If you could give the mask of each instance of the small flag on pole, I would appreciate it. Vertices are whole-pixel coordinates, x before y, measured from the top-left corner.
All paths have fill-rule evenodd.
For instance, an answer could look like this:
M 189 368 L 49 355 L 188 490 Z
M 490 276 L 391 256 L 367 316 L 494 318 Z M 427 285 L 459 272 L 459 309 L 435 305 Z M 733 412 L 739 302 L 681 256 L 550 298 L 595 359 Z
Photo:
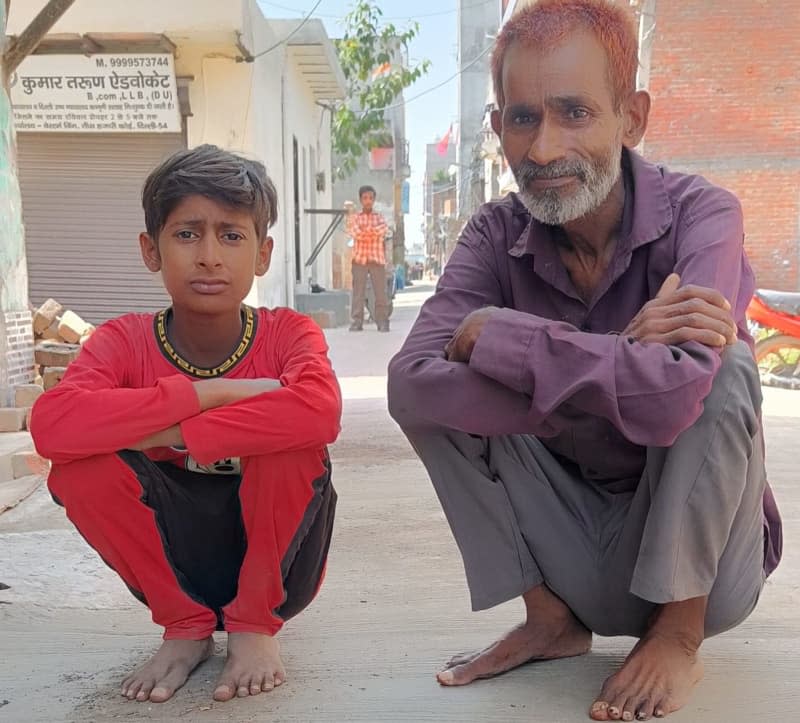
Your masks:
M 378 66 L 372 71 L 371 75 L 371 79 L 374 80 L 391 72 L 391 65 L 388 61 Z
M 452 131 L 452 124 L 451 124 L 444 136 L 441 139 L 437 145 L 437 153 L 441 156 L 446 156 L 448 148 Z

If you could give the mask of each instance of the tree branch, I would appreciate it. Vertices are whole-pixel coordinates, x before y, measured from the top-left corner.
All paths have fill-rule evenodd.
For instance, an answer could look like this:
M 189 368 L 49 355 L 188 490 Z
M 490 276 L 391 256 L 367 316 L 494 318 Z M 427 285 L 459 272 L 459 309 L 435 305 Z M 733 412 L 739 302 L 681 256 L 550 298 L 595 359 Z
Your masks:
M 44 37 L 72 4 L 76 0 L 48 0 L 46 5 L 19 36 L 9 44 L 3 56 L 3 69 L 7 78 L 16 69 L 25 57 L 34 51 Z M 6 0 L 6 7 L 10 7 L 10 0 Z

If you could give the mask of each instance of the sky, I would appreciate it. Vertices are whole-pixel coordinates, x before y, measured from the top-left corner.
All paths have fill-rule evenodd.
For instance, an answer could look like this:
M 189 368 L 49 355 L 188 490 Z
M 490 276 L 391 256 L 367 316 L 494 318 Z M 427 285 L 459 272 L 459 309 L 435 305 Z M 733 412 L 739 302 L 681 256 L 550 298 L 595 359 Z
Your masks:
M 406 104 L 406 131 L 410 146 L 410 213 L 405 217 L 406 247 L 423 243 L 422 187 L 425 169 L 425 144 L 438 141 L 457 118 L 457 79 L 453 79 L 442 87 L 413 101 L 414 96 L 453 76 L 457 70 L 457 0 L 374 0 L 383 12 L 383 20 L 392 23 L 400 29 L 416 20 L 420 26 L 418 36 L 410 43 L 409 55 L 412 63 L 427 59 L 431 61 L 430 71 L 405 91 Z M 312 17 L 322 19 L 331 38 L 341 36 L 344 28 L 341 20 L 354 4 L 352 0 L 322 0 Z M 302 18 L 314 5 L 316 0 L 258 0 L 266 16 L 278 18 Z

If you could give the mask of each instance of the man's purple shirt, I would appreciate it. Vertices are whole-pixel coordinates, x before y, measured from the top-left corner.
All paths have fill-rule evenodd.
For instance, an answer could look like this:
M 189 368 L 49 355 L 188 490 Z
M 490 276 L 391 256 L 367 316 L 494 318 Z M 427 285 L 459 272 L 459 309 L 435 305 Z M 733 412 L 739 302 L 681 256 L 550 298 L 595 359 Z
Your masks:
M 667 447 L 698 419 L 721 362 L 719 352 L 695 342 L 676 346 L 639 343 L 621 334 L 636 313 L 653 297 L 671 272 L 681 275 L 681 285 L 691 284 L 718 289 L 730 302 L 741 339 L 752 345 L 744 315 L 755 288 L 754 276 L 744 253 L 742 212 L 737 197 L 700 177 L 669 172 L 625 150 L 626 199 L 620 236 L 606 275 L 588 304 L 577 292 L 560 257 L 550 227 L 537 223 L 515 195 L 484 205 L 467 224 L 439 282 L 435 295 L 425 303 L 413 329 L 389 367 L 389 404 L 392 415 L 403 427 L 445 427 L 477 435 L 534 434 L 554 453 L 575 463 L 584 477 L 618 492 L 636 486 L 644 467 L 647 447 Z M 443 349 L 460 323 L 471 311 L 487 306 L 499 306 L 478 338 L 468 364 L 447 361 Z M 764 494 L 766 574 L 775 568 L 781 555 L 781 520 L 769 487 Z

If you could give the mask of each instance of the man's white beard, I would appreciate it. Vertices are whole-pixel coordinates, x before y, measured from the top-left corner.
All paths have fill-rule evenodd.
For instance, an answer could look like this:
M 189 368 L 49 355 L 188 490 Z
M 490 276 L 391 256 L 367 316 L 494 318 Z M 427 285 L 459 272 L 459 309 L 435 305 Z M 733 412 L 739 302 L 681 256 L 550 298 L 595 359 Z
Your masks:
M 570 161 L 556 162 L 544 167 L 529 165 L 513 170 L 520 190 L 519 197 L 534 218 L 544 224 L 556 226 L 560 226 L 583 217 L 598 209 L 607 198 L 620 176 L 622 147 L 621 142 L 617 142 L 607 157 L 596 165 L 585 161 Z M 567 175 L 576 175 L 578 184 L 578 190 L 562 197 L 563 189 L 555 188 L 545 189 L 535 194 L 528 190 L 527 184 L 535 178 L 554 178 Z

